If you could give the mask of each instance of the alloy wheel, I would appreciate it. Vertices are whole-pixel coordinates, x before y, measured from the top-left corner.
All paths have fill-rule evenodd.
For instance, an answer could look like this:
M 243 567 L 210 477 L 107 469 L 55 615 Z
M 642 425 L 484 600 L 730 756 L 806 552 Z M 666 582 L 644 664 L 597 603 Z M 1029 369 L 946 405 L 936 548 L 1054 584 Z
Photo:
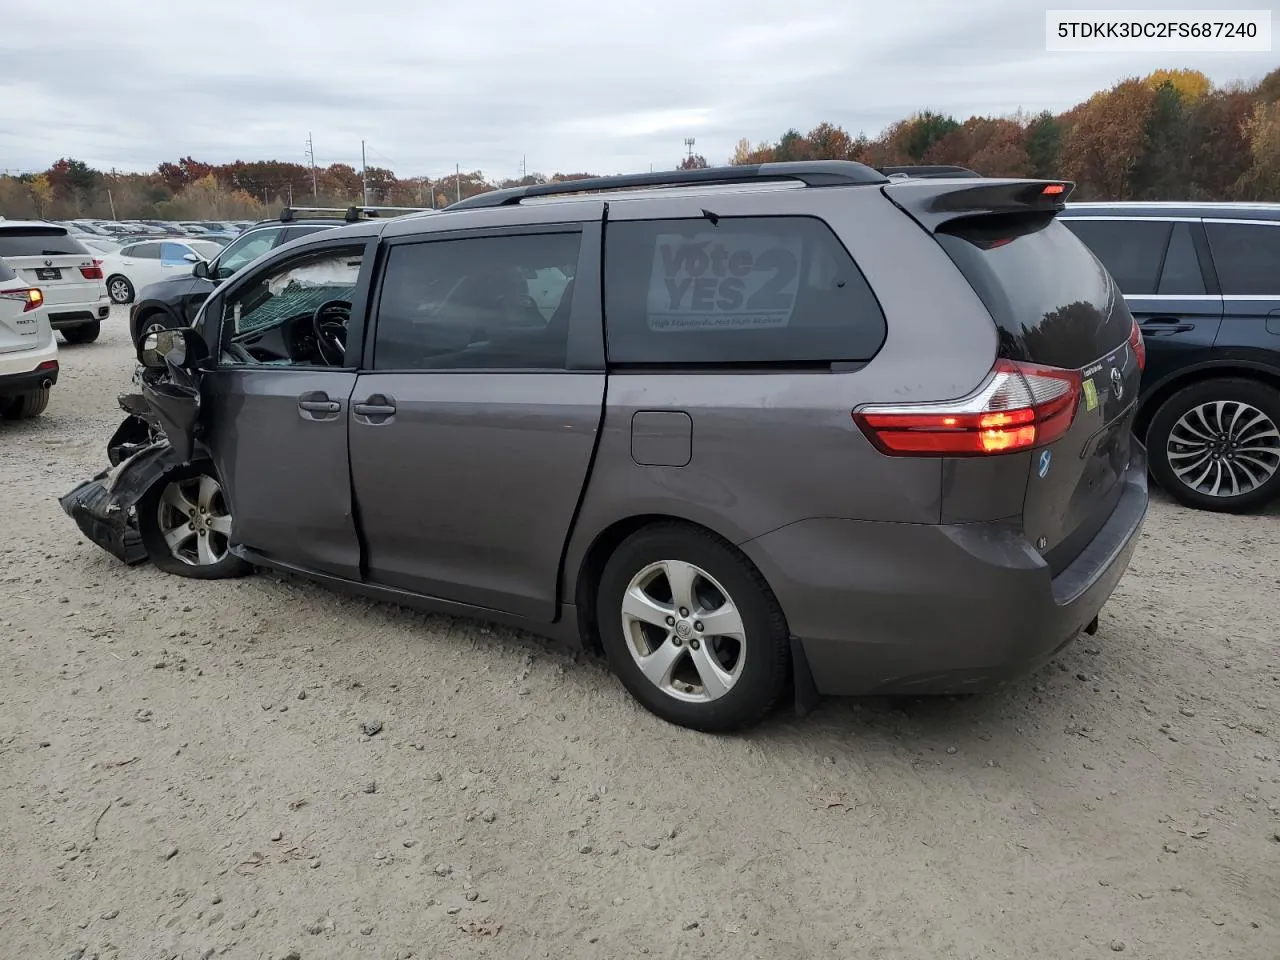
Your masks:
M 728 693 L 740 679 L 746 656 L 745 629 L 742 615 L 724 587 L 702 568 L 683 561 L 665 560 L 647 565 L 632 578 L 623 595 L 621 617 L 627 648 L 644 676 L 662 692 L 680 701 L 700 703 L 716 700 Z
M 1194 491 L 1210 497 L 1234 497 L 1249 493 L 1271 480 L 1280 468 L 1280 430 L 1268 415 L 1250 404 L 1238 401 L 1214 401 L 1197 405 L 1182 415 L 1170 431 L 1166 446 L 1166 453 L 1170 467 L 1181 482 Z
M 229 554 L 231 526 L 231 518 L 221 486 L 213 477 L 203 475 L 171 482 L 164 491 L 157 506 L 157 521 L 163 539 L 173 557 L 183 563 L 192 566 L 211 566 L 225 560 Z
M 118 304 L 123 304 L 128 302 L 129 298 L 129 287 L 128 282 L 118 277 L 110 283 L 109 289 L 109 293 L 112 300 Z

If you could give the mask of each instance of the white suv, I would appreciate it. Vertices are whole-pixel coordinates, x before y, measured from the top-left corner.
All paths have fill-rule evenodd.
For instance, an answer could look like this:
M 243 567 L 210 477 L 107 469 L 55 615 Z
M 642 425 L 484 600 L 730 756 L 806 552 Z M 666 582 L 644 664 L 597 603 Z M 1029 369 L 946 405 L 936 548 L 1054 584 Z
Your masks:
M 49 393 L 58 376 L 57 344 L 48 318 L 42 290 L 28 285 L 4 260 L 0 260 L 0 417 L 8 419 L 22 419 L 42 414 L 48 403 Z
M 104 280 L 101 262 L 62 226 L 44 222 L 0 221 L 0 256 L 29 287 L 39 287 L 44 297 L 43 309 L 53 330 L 61 332 L 68 343 L 86 343 L 98 339 L 102 320 L 109 316 L 110 302 Z

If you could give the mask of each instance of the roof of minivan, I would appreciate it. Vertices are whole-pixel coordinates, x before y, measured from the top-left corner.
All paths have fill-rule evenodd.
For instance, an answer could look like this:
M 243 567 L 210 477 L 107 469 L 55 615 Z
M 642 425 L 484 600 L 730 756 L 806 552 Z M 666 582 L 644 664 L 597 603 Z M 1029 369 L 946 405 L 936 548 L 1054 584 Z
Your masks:
M 1067 217 L 1083 215 L 1137 218 L 1175 217 L 1249 219 L 1280 221 L 1280 203 L 1206 202 L 1150 202 L 1130 201 L 1126 202 L 1087 202 L 1069 203 L 1061 215 Z

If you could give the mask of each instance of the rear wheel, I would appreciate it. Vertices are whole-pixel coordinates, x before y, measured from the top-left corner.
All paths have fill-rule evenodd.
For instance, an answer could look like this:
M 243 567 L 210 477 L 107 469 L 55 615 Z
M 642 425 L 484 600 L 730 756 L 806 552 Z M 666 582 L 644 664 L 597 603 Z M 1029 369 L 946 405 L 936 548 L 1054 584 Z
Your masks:
M 134 298 L 135 292 L 130 281 L 122 275 L 112 275 L 107 282 L 107 289 L 111 300 L 117 304 L 129 304 Z
M 1194 384 L 1169 397 L 1154 416 L 1147 436 L 1152 473 L 1167 493 L 1189 507 L 1220 512 L 1247 512 L 1262 507 L 1280 494 L 1280 391 L 1257 381 L 1239 378 L 1219 378 Z
M 251 565 L 230 553 L 231 516 L 224 492 L 210 464 L 191 464 L 173 473 L 150 490 L 136 506 L 139 531 L 152 563 L 165 572 L 194 579 L 221 579 L 242 576 L 252 571 Z
M 60 331 L 68 344 L 79 344 L 92 342 L 97 340 L 101 331 L 101 321 L 89 323 L 67 328 Z
M 47 408 L 51 391 L 49 387 L 43 387 L 36 390 L 22 393 L 12 397 L 0 399 L 0 416 L 14 420 L 31 418 L 40 415 Z
M 623 541 L 605 566 L 598 593 L 597 617 L 600 635 L 612 669 L 629 692 L 649 710 L 668 722 L 711 733 L 750 727 L 765 717 L 786 690 L 789 662 L 789 638 L 783 614 L 764 578 L 739 552 L 706 530 L 673 522 L 645 528 Z

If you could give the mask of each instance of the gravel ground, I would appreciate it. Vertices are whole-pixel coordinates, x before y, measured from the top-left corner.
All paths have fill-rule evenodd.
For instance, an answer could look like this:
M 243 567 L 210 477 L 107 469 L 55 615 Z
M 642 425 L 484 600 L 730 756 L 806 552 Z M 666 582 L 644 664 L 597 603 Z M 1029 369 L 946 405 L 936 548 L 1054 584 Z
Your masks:
M 640 711 L 600 664 L 558 652 L 514 631 L 347 598 L 269 574 L 221 584 L 186 581 L 122 565 L 80 536 L 54 498 L 101 467 L 133 365 L 120 310 L 98 344 L 62 348 L 63 375 L 43 419 L 0 425 L 0 825 L 0 956 L 73 958 L 588 957 L 1094 957 L 1275 959 L 1280 953 L 1280 658 L 1277 647 L 1280 510 L 1252 519 L 1199 514 L 1156 500 L 1134 565 L 1103 614 L 1098 636 L 1083 638 L 1041 673 L 1000 694 L 961 700 L 827 702 L 803 721 L 785 713 L 745 737 L 717 738 L 676 730 Z

